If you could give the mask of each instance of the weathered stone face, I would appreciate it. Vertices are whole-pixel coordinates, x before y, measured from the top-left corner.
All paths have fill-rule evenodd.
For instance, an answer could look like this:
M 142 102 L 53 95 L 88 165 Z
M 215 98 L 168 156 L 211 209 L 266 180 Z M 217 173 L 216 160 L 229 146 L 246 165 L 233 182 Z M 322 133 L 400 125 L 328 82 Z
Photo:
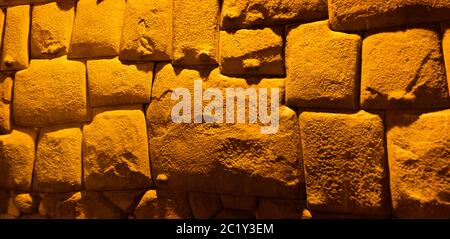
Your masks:
M 278 29 L 265 28 L 260 30 L 259 29 L 253 30 L 244 29 L 233 32 L 221 31 L 220 34 L 220 69 L 222 74 L 233 75 L 255 75 L 278 76 L 284 75 L 284 68 L 282 56 L 283 43 L 282 32 Z
M 196 1 L 174 0 L 173 25 L 173 63 L 177 65 L 213 65 L 217 64 L 218 54 L 218 45 L 219 35 L 218 30 L 219 26 L 219 0 L 200 0 Z
M 397 26 L 411 23 L 428 22 L 436 22 L 444 20 L 449 20 L 450 8 L 450 2 L 446 1 L 420 0 L 391 0 L 387 1 L 369 0 L 362 1 L 358 0 L 329 0 L 328 3 L 330 23 L 334 30 L 344 31 L 361 30 L 393 26 Z
M 31 54 L 32 58 L 52 58 L 64 55 L 66 55 L 68 50 L 71 38 L 74 17 L 75 15 L 75 1 L 71 0 L 57 3 L 56 2 L 39 5 L 34 5 L 32 9 L 31 30 Z
M 30 5 L 19 5 L 21 6 L 8 7 L 7 11 L 5 23 L 5 27 L 3 39 L 2 62 L 0 69 L 3 70 L 19 70 L 27 68 L 29 64 L 28 48 L 28 44 L 30 24 Z
M 221 25 L 223 29 L 230 29 L 251 28 L 259 26 L 268 26 L 296 21 L 303 22 L 309 22 L 327 18 L 327 0 L 289 0 L 280 2 L 275 0 L 224 0 L 223 3 L 222 10 Z
M 21 126 L 32 126 L 37 127 L 48 126 L 54 124 L 59 124 L 81 122 L 87 121 L 89 118 L 86 84 L 86 71 L 85 66 L 82 62 L 66 60 L 62 57 L 57 59 L 47 60 L 32 60 L 29 68 L 16 73 L 14 83 L 14 97 L 13 101 L 14 123 Z
M 11 97 L 12 93 L 13 81 L 12 77 L 11 77 L 7 75 L 0 75 L 0 134 L 5 134 L 10 133 L 11 129 L 11 109 L 10 111 L 11 105 Z
M 402 218 L 447 218 L 450 213 L 450 187 L 448 174 L 450 162 L 450 134 L 450 110 L 440 111 L 420 114 L 419 112 L 390 112 L 387 116 L 387 128 L 388 154 L 390 174 L 390 183 L 393 207 L 393 215 Z
M 295 112 L 287 107 L 280 107 L 280 127 L 278 133 L 271 135 L 260 134 L 260 124 L 176 124 L 171 121 L 171 110 L 176 102 L 171 100 L 169 92 L 179 87 L 193 88 L 193 80 L 203 79 L 204 87 L 214 86 L 223 89 L 230 87 L 250 87 L 244 79 L 230 78 L 219 75 L 218 69 L 202 68 L 195 70 L 183 70 L 179 72 L 169 64 L 158 64 L 153 87 L 152 100 L 147 112 L 150 152 L 153 164 L 153 171 L 158 178 L 165 176 L 165 180 L 157 180 L 157 185 L 164 188 L 207 191 L 245 195 L 297 198 L 305 196 L 301 186 L 303 184 L 302 167 L 300 160 L 298 125 Z M 271 79 L 261 81 L 258 86 L 265 87 L 280 87 L 280 81 Z
M 329 29 L 327 20 L 295 26 L 291 26 L 288 30 L 286 48 L 286 69 L 287 73 L 286 86 L 286 101 L 287 105 L 295 107 L 322 108 L 332 108 L 353 109 L 357 107 L 356 95 L 357 86 L 359 78 L 359 66 L 361 39 L 359 35 L 336 32 Z
M 173 0 L 128 0 L 125 13 L 121 44 L 120 58 L 123 60 L 136 61 L 146 60 L 155 61 L 164 61 L 171 60 L 172 56 L 172 22 Z
M 56 126 L 41 129 L 37 145 L 36 160 L 34 168 L 34 172 L 33 189 L 38 192 L 68 192 L 80 190 L 82 184 L 81 180 L 82 176 L 82 139 L 81 124 Z
M 0 187 L 5 189 L 23 191 L 27 192 L 31 190 L 31 186 L 34 162 L 35 158 L 35 146 L 36 132 L 32 129 L 18 128 L 13 130 L 10 134 L 0 136 Z
M 121 37 L 126 4 L 126 0 L 104 0 L 100 1 L 94 0 L 78 0 L 76 7 L 76 14 L 74 22 L 71 43 L 69 50 L 69 58 L 83 58 L 102 57 L 115 56 L 119 55 Z
M 134 212 L 137 219 L 183 219 L 192 218 L 191 213 L 189 207 L 188 196 L 185 192 L 171 191 L 152 190 L 148 190 L 141 199 Z
M 139 104 L 149 103 L 150 97 L 153 74 L 153 63 L 147 63 L 125 64 L 122 63 L 116 58 L 108 60 L 87 60 L 88 83 L 90 102 L 93 107 L 106 106 L 133 104 Z
M 84 182 L 87 190 L 115 190 L 144 189 L 151 186 L 151 181 L 148 151 L 148 146 L 146 138 L 146 131 L 145 118 L 140 105 L 131 105 L 126 106 L 103 108 L 94 108 L 92 122 L 83 126 L 83 135 L 84 149 L 83 158 Z
M 439 36 L 438 32 L 440 28 L 436 25 L 424 25 L 408 28 L 394 28 L 387 32 L 381 31 L 374 31 L 366 32 L 363 43 L 362 58 L 361 91 L 361 107 L 365 109 L 386 109 L 413 108 L 417 109 L 426 108 L 436 108 L 447 107 L 450 103 L 448 89 L 442 57 Z
M 261 198 L 259 201 L 258 207 L 256 211 L 256 217 L 259 219 L 300 219 L 302 216 L 302 212 L 306 205 L 305 200 L 293 200 L 275 199 Z
M 308 209 L 327 212 L 369 215 L 388 215 L 387 194 L 387 176 L 384 143 L 384 128 L 382 119 L 380 115 L 360 111 L 354 114 L 311 112 L 304 112 L 300 114 L 300 128 L 302 139 L 303 160 L 305 165 L 305 173 Z
M 214 193 L 194 192 L 189 192 L 188 196 L 190 207 L 192 211 L 193 216 L 197 219 L 211 219 L 215 215 L 222 209 L 222 205 L 220 196 Z

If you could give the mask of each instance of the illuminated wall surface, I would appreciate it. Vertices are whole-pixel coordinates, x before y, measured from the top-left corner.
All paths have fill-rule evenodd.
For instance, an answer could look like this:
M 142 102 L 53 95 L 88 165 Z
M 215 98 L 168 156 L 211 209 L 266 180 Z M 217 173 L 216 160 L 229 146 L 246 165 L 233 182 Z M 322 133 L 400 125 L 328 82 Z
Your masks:
M 450 70 L 450 21 L 450 0 L 222 0 L 88 0 L 52 2 L 41 0 L 0 0 L 1 71 L 0 90 L 0 218 L 374 218 L 450 218 L 450 116 L 449 81 L 445 74 Z M 171 120 L 171 111 L 178 101 L 170 99 L 175 88 L 193 89 L 195 80 L 202 80 L 202 88 L 259 88 L 280 88 L 279 127 L 275 134 L 261 134 L 262 123 L 176 123 Z

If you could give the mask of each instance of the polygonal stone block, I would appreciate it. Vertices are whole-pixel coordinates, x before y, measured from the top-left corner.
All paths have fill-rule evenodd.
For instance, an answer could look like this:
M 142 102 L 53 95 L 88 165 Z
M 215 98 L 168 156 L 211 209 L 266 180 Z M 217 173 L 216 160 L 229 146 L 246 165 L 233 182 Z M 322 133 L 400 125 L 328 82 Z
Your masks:
M 30 23 L 30 5 L 20 5 L 7 8 L 4 34 L 3 39 L 3 46 L 2 59 L 1 70 L 19 70 L 27 68 L 29 64 L 28 48 Z

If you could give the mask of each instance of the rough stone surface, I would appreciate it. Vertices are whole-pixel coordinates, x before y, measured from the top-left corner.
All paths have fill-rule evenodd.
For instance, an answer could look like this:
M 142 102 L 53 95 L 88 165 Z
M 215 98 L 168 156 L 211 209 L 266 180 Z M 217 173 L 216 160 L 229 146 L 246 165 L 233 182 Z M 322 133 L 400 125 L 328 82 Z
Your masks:
M 450 71 L 450 22 L 443 22 L 442 24 L 441 22 L 442 40 L 442 47 L 444 58 L 445 67 L 447 76 L 447 83 L 449 93 L 450 91 L 450 78 L 448 75 Z
M 136 206 L 140 199 L 144 194 L 147 191 L 143 190 L 131 190 L 127 191 L 107 191 L 103 192 L 103 194 L 107 199 L 124 212 L 128 214 L 132 212 L 134 206 Z
M 6 134 L 10 133 L 11 129 L 11 99 L 12 95 L 13 81 L 12 77 L 2 74 L 0 76 L 0 134 Z
M 250 28 L 260 26 L 265 26 L 283 24 L 291 22 L 305 22 L 323 19 L 327 17 L 327 0 L 287 0 L 283 1 L 273 0 L 224 0 L 223 3 L 222 10 L 221 25 L 223 29 Z
M 147 60 L 156 61 L 166 61 L 171 60 L 172 52 L 172 22 L 173 0 L 128 0 L 127 3 L 122 36 L 120 57 L 122 60 L 137 61 Z
M 450 20 L 450 2 L 445 0 L 440 1 L 430 0 L 391 0 L 387 1 L 371 0 L 329 0 L 328 4 L 330 24 L 334 30 L 342 31 L 361 30 L 385 27 L 403 25 L 411 23 L 428 22 L 436 22 L 446 20 Z
M 332 108 L 353 109 L 357 107 L 357 83 L 359 80 L 359 65 L 361 42 L 361 37 L 355 34 L 348 34 L 339 32 L 335 32 L 329 29 L 327 20 L 295 26 L 291 26 L 288 31 L 287 35 L 286 52 L 286 69 L 287 73 L 286 86 L 286 99 L 287 105 L 298 107 Z
M 104 0 L 100 1 L 94 0 L 78 0 L 76 8 L 76 14 L 74 22 L 70 48 L 69 49 L 69 58 L 86 58 L 112 56 L 119 55 L 121 37 L 126 4 L 126 0 Z
M 0 49 L 3 45 L 3 39 L 4 29 L 6 16 L 6 12 L 3 8 L 0 12 L 0 33 L 2 37 L 0 37 Z
M 87 61 L 87 65 L 89 92 L 90 102 L 93 107 L 106 106 L 123 105 L 128 104 L 149 103 L 150 99 L 151 89 L 153 74 L 153 63 L 122 64 L 117 58 L 111 59 L 91 60 Z
M 281 31 L 276 29 L 266 28 L 264 29 L 254 29 L 256 30 L 244 29 L 232 32 L 222 31 L 220 33 L 220 67 L 221 73 L 229 75 L 254 75 L 277 76 L 284 75 L 284 66 L 282 54 L 283 44 L 283 40 Z
M 0 136 L 0 188 L 21 191 L 30 191 L 35 157 L 35 146 L 36 132 L 32 129 L 16 128 L 9 134 Z
M 3 40 L 2 60 L 1 65 L 1 70 L 19 70 L 27 68 L 29 64 L 28 47 L 29 34 L 30 22 L 30 5 L 21 5 L 19 6 L 9 7 L 7 10 Z
M 13 103 L 14 121 L 15 125 L 40 127 L 55 124 L 73 123 L 86 121 L 89 117 L 86 87 L 86 71 L 85 66 L 82 62 L 66 60 L 62 57 L 49 60 L 32 60 L 29 68 L 16 73 L 14 83 L 14 96 Z
M 63 193 L 54 193 L 44 194 L 42 200 L 42 209 L 50 218 L 55 219 L 117 219 L 123 217 L 122 212 L 108 201 L 102 194 L 101 192 L 85 191 L 86 192 Z
M 442 57 L 439 36 L 439 27 L 436 25 L 422 25 L 406 28 L 393 28 L 386 32 L 382 31 L 367 31 L 363 42 L 362 59 L 361 96 L 361 107 L 365 109 L 385 109 L 408 108 L 418 109 L 423 108 L 433 108 L 448 107 L 450 103 L 448 89 Z
M 76 191 L 81 189 L 82 166 L 82 134 L 80 124 L 70 125 L 55 126 L 41 129 L 37 145 L 36 160 L 34 169 L 33 190 L 39 192 L 67 192 Z
M 257 198 L 255 197 L 239 196 L 222 194 L 220 195 L 223 207 L 227 209 L 241 210 L 250 211 L 254 211 L 256 210 L 257 202 Z
M 188 197 L 186 193 L 178 192 L 164 192 L 153 190 L 148 190 L 144 195 L 135 210 L 134 213 L 137 219 L 185 219 L 191 217 L 191 213 L 189 207 L 188 201 Z
M 21 213 L 30 214 L 37 212 L 38 200 L 36 196 L 28 193 L 21 193 L 14 195 L 13 201 L 15 206 Z
M 31 54 L 32 58 L 52 58 L 67 54 L 71 38 L 74 17 L 75 15 L 75 1 L 71 0 L 61 2 L 55 2 L 39 5 L 34 5 L 32 10 L 31 31 Z
M 302 166 L 300 160 L 300 142 L 298 125 L 295 112 L 284 106 L 279 108 L 280 126 L 276 134 L 261 134 L 261 124 L 179 124 L 173 123 L 170 116 L 172 107 L 177 102 L 170 99 L 172 94 L 166 94 L 179 87 L 185 87 L 192 90 L 193 80 L 203 79 L 204 87 L 216 87 L 223 89 L 230 87 L 249 87 L 245 79 L 231 78 L 219 75 L 218 68 L 211 72 L 208 68 L 193 70 L 184 69 L 179 71 L 168 64 L 158 64 L 153 87 L 152 100 L 147 111 L 150 143 L 149 143 L 154 175 L 164 175 L 165 180 L 155 182 L 158 186 L 176 189 L 199 191 L 206 191 L 229 194 L 276 197 L 302 197 L 304 193 L 300 187 L 303 183 L 302 174 Z M 279 87 L 279 80 L 272 79 L 263 81 L 254 87 Z
M 256 217 L 259 219 L 301 219 L 303 210 L 305 208 L 306 204 L 304 200 L 293 200 L 275 199 L 261 198 L 259 201 L 257 210 L 256 211 Z
M 450 152 L 450 110 L 446 110 L 422 114 L 418 113 L 396 112 L 388 113 L 387 120 L 387 128 L 388 154 L 390 173 L 390 183 L 393 207 L 393 215 L 402 218 L 450 218 L 450 185 L 449 180 Z
M 144 189 L 151 185 L 149 160 L 145 119 L 141 105 L 131 105 L 127 106 L 104 108 L 94 108 L 92 122 L 83 127 L 84 156 L 83 160 L 84 174 L 84 182 L 87 190 L 113 190 Z
M 353 114 L 304 112 L 300 114 L 300 126 L 302 141 L 302 148 L 305 172 L 308 209 L 327 212 L 374 215 L 387 214 L 387 202 L 386 198 L 387 182 L 386 160 L 384 150 L 384 129 L 382 116 L 361 111 Z
M 174 0 L 173 25 L 173 63 L 177 65 L 213 65 L 217 64 L 219 34 L 218 30 L 219 26 L 219 1 L 215 0 L 198 0 L 194 1 Z
M 210 219 L 219 212 L 222 208 L 221 200 L 219 195 L 214 193 L 194 192 L 189 192 L 188 197 L 189 195 L 189 201 L 193 216 L 197 219 Z

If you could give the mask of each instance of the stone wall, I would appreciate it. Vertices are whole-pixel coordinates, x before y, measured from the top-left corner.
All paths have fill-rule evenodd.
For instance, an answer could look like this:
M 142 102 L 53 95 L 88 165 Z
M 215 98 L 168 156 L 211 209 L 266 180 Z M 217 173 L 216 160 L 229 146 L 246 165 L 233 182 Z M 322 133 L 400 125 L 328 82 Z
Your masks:
M 0 0 L 0 42 L 2 46 L 0 78 L 0 218 L 368 218 L 450 218 L 450 112 L 449 81 L 445 73 L 450 70 L 450 2 L 446 0 L 220 0 L 62 0 L 58 2 L 42 0 Z M 194 80 L 202 80 L 204 88 L 280 88 L 280 126 L 277 134 L 260 134 L 260 124 L 173 123 L 170 112 L 175 103 L 170 95 L 178 87 L 194 88 Z

